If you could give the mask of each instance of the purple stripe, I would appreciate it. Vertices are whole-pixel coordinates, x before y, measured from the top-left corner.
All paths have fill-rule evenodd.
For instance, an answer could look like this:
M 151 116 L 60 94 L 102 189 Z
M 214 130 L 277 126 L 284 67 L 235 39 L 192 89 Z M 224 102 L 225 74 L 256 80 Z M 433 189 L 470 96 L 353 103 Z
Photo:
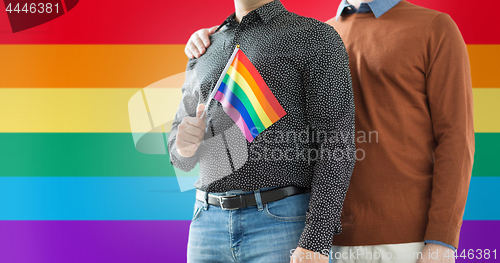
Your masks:
M 0 221 L 0 262 L 13 263 L 108 263 L 117 262 L 124 263 L 151 262 L 186 262 L 186 249 L 188 237 L 188 232 L 190 221 Z
M 186 262 L 186 248 L 190 221 L 0 221 L 0 248 L 1 262 L 14 263 L 85 263 L 103 263 L 116 262 L 125 263 L 148 262 Z M 462 229 L 459 251 L 474 249 L 487 249 L 500 251 L 500 242 L 498 238 L 500 234 L 500 221 L 464 221 Z M 473 260 L 458 258 L 457 262 L 476 262 Z M 491 259 L 485 262 L 497 262 Z
M 497 259 L 500 259 L 500 239 L 499 240 L 500 232 L 500 221 L 478 221 L 468 220 L 463 222 L 460 238 L 458 251 L 460 252 L 465 249 L 467 250 L 470 249 L 488 249 L 493 250 L 497 249 Z M 470 260 L 466 261 L 470 263 Z M 492 263 L 495 260 L 491 260 Z

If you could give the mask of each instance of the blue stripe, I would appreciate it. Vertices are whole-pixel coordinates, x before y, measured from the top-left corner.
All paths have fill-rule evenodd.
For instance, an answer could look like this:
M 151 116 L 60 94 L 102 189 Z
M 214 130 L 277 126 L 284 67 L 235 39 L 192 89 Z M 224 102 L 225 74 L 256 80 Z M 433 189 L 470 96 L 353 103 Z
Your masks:
M 249 130 L 254 139 L 258 134 L 253 134 L 255 133 L 251 131 L 256 131 L 257 129 L 248 112 L 244 105 L 234 93 L 230 90 L 226 84 L 226 83 L 222 82 L 219 88 L 219 91 L 224 94 L 226 100 L 239 112 L 246 124 Z
M 191 220 L 195 198 L 195 190 L 180 192 L 177 179 L 173 177 L 0 177 L 0 220 Z M 498 188 L 500 184 L 500 177 L 473 177 L 471 182 L 464 220 L 500 220 L 500 216 Z M 193 177 L 191 183 L 195 181 Z
M 0 177 L 0 220 L 191 220 L 195 198 L 195 190 L 180 192 L 177 177 Z
M 500 185 L 500 177 L 475 177 L 477 176 L 471 178 L 467 202 L 464 215 L 464 220 L 500 220 L 500 211 L 499 207 L 500 201 L 500 196 L 498 192 Z

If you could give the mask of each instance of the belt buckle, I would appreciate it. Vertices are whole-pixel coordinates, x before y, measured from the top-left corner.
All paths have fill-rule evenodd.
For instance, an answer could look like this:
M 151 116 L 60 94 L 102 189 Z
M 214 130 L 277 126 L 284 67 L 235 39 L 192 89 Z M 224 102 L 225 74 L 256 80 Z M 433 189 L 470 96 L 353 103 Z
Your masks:
M 219 200 L 220 208 L 221 206 L 222 210 L 235 210 L 239 208 L 225 208 L 223 204 L 224 202 L 223 203 L 223 198 L 228 198 L 237 196 L 235 195 L 226 195 L 224 196 L 217 196 Z

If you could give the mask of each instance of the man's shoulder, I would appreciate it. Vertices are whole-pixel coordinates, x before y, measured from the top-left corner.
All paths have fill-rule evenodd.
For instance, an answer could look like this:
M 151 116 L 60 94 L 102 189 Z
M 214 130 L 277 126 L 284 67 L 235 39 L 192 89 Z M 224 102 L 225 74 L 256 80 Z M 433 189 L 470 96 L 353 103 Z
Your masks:
M 395 11 L 406 12 L 415 15 L 420 15 L 435 16 L 441 14 L 442 12 L 428 8 L 421 6 L 420 6 L 406 1 L 402 1 L 392 9 Z
M 405 5 L 404 3 L 402 10 L 406 11 L 405 12 L 405 15 L 407 15 L 415 19 L 418 19 L 422 21 L 431 22 L 435 20 L 436 19 L 440 19 L 444 18 L 447 19 L 451 19 L 449 15 L 443 12 L 436 10 L 417 5 L 404 1 Z
M 295 13 L 289 12 L 288 15 L 283 17 L 284 21 L 279 21 L 279 23 L 287 22 L 286 24 L 291 30 L 296 31 L 300 31 L 306 34 L 311 37 L 310 41 L 322 41 L 327 40 L 329 41 L 337 39 L 341 39 L 338 33 L 333 26 L 326 23 L 313 18 L 299 15 Z
M 445 13 L 435 10 L 421 6 L 402 0 L 395 6 L 382 15 L 379 19 L 386 20 L 391 20 L 403 26 L 406 25 L 417 25 L 421 26 L 426 27 L 436 19 L 444 18 L 449 15 Z M 346 22 L 340 18 L 334 17 L 329 20 L 325 22 L 334 27 L 343 25 L 342 24 Z
M 294 25 L 302 27 L 305 30 L 315 29 L 322 30 L 331 30 L 335 31 L 333 27 L 324 22 L 323 22 L 311 17 L 302 16 L 292 12 L 288 12 L 288 15 L 283 17 L 283 19 L 289 20 L 285 22 L 294 22 L 290 25 Z
M 402 5 L 395 11 L 399 11 L 398 16 L 406 21 L 402 23 L 408 23 L 429 33 L 435 31 L 445 32 L 446 31 L 455 30 L 457 27 L 451 16 L 446 13 L 428 8 L 413 4 L 406 1 L 402 1 Z

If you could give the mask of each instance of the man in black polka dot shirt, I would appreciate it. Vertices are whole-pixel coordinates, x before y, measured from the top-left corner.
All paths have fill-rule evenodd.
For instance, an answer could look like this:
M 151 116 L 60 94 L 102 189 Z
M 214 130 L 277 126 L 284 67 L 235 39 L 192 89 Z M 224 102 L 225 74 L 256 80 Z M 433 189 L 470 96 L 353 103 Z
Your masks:
M 279 0 L 236 0 L 236 13 L 229 16 L 213 34 L 205 55 L 190 59 L 187 66 L 186 79 L 182 89 L 183 97 L 173 124 L 168 145 L 172 164 L 186 172 L 200 164 L 200 177 L 196 183 L 197 197 L 188 246 L 188 262 L 289 262 L 293 253 L 297 262 L 328 262 L 328 258 L 320 259 L 320 254 L 328 256 L 334 235 L 341 233 L 340 215 L 354 165 L 354 103 L 348 57 L 343 42 L 333 27 L 311 18 L 302 17 L 286 10 Z M 200 118 L 206 102 L 237 44 L 249 59 L 285 111 L 285 115 L 257 136 L 252 142 L 248 142 L 218 101 L 210 100 L 205 118 Z M 238 207 L 232 211 L 223 208 L 233 200 L 212 197 L 226 192 L 236 196 Z M 212 230 L 221 226 L 220 231 Z M 317 258 L 306 261 L 312 256 Z

